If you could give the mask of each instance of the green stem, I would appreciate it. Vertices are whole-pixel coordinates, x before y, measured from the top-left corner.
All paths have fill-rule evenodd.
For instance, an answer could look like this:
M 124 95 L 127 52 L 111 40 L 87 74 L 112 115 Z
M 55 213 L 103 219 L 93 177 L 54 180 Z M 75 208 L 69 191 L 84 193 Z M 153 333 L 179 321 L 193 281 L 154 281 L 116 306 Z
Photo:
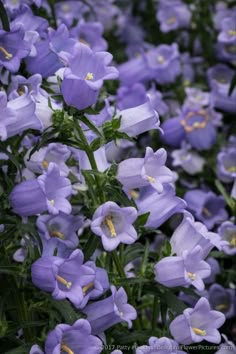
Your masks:
M 8 18 L 7 13 L 5 9 L 1 0 L 0 1 L 0 17 L 2 24 L 3 29 L 8 32 L 10 32 L 10 27 Z
M 158 313 L 159 309 L 159 298 L 156 296 L 154 296 L 153 306 L 152 319 L 152 330 L 155 330 L 157 322 Z
M 54 27 L 57 28 L 57 20 L 55 10 L 54 3 L 55 5 L 55 0 L 49 0 L 48 2 L 50 7 L 52 16 L 53 22 Z

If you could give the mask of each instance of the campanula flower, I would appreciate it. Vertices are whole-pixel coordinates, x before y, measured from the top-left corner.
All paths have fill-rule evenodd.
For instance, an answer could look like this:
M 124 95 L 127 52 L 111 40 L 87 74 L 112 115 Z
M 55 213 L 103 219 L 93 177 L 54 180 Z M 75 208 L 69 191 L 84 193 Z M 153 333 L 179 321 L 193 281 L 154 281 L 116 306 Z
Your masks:
M 217 156 L 217 172 L 218 178 L 222 181 L 226 183 L 234 182 L 236 179 L 236 148 L 231 147 L 220 152 Z
M 37 345 L 33 345 L 30 350 L 29 354 L 44 354 L 44 353 L 41 348 Z
M 157 338 L 155 337 L 151 337 L 148 342 L 148 345 L 141 346 L 136 349 L 136 354 L 153 354 L 157 353 L 166 354 L 186 354 L 186 352 L 180 351 L 178 347 L 178 343 L 175 341 L 166 337 Z
M 229 288 L 227 289 L 222 286 L 218 284 L 213 284 L 209 289 L 209 302 L 212 308 L 213 309 L 222 312 L 225 316 L 226 318 L 230 318 L 234 317 L 235 313 L 236 306 L 235 299 L 235 289 L 231 289 Z
M 45 345 L 45 354 L 60 353 L 62 352 L 70 354 L 72 353 L 77 354 L 98 354 L 102 352 L 102 343 L 100 339 L 95 336 L 91 335 L 91 327 L 88 321 L 84 319 L 79 319 L 72 325 L 64 324 L 60 324 L 55 327 L 55 329 L 50 332 L 47 337 Z
M 210 257 L 206 259 L 206 262 L 210 265 L 211 269 L 211 272 L 210 276 L 204 279 L 205 284 L 213 284 L 211 283 L 215 282 L 216 276 L 221 273 L 221 269 L 219 263 L 215 258 L 211 257 Z
M 111 251 L 117 248 L 120 243 L 131 244 L 135 242 L 137 238 L 137 233 L 135 229 L 132 225 L 137 217 L 137 210 L 133 207 L 128 207 L 120 208 L 116 203 L 112 202 L 107 202 L 98 207 L 94 214 L 91 225 L 91 230 L 97 235 L 101 238 L 103 246 L 106 251 Z
M 68 66 L 65 70 L 61 90 L 66 103 L 79 109 L 84 109 L 92 105 L 96 102 L 99 92 L 104 80 L 108 80 L 117 78 L 118 72 L 116 68 L 109 65 L 112 59 L 112 55 L 107 52 L 98 52 L 94 53 L 89 47 L 83 44 L 79 44 L 75 50 L 72 57 L 68 60 Z
M 136 319 L 137 315 L 136 311 L 133 306 L 132 306 L 127 303 L 128 299 L 125 290 L 121 287 L 117 290 L 112 284 L 111 289 L 112 295 L 106 299 L 95 302 L 87 305 L 83 311 L 87 315 L 87 319 L 91 326 L 93 334 L 99 334 L 103 332 L 114 325 L 123 321 L 128 323 L 128 327 L 131 328 L 132 326 L 132 320 Z
M 228 214 L 226 210 L 225 211 L 226 204 L 223 196 L 218 196 L 214 193 L 210 191 L 205 191 L 198 189 L 197 189 L 186 192 L 184 198 L 188 205 L 188 209 L 193 213 L 196 218 L 205 224 L 208 229 L 212 229 L 215 225 L 220 223 L 224 221 L 228 218 Z
M 8 138 L 8 134 L 7 129 L 8 125 L 10 125 L 16 122 L 16 113 L 12 108 L 8 108 L 7 105 L 7 97 L 5 92 L 1 90 L 0 95 L 0 109 L 1 113 L 0 120 L 0 140 L 4 141 L 5 140 Z
M 185 4 L 180 1 L 175 4 L 169 4 L 165 5 L 165 3 L 161 4 L 157 14 L 157 18 L 160 23 L 160 27 L 162 32 L 167 32 L 181 28 L 185 28 L 189 26 L 191 15 L 191 13 L 189 9 Z
M 181 147 L 181 149 L 175 150 L 172 151 L 171 155 L 173 159 L 172 164 L 174 166 L 178 166 L 182 167 L 184 171 L 191 175 L 194 175 L 198 173 L 202 172 L 204 164 L 205 164 L 205 159 L 201 157 L 197 152 L 191 151 L 191 146 L 187 144 L 183 143 Z
M 122 184 L 126 188 L 130 190 L 146 186 L 151 186 L 159 193 L 163 192 L 163 184 L 173 182 L 173 173 L 165 166 L 167 157 L 167 152 L 162 148 L 154 152 L 151 147 L 146 148 L 145 158 L 133 158 L 127 159 L 123 161 L 118 165 L 117 178 Z
M 222 239 L 222 240 L 226 241 L 226 243 L 223 247 L 223 252 L 229 255 L 233 255 L 236 254 L 236 226 L 233 222 L 229 221 L 224 221 L 218 229 L 218 232 Z
M 145 86 L 140 83 L 136 83 L 131 87 L 125 86 L 121 86 L 117 91 L 117 106 L 119 110 L 123 110 L 131 108 L 142 105 L 143 104 L 148 101 L 148 98 L 146 92 Z
M 198 343 L 205 340 L 211 343 L 215 343 L 217 344 L 221 342 L 221 337 L 219 332 L 217 329 L 222 326 L 225 321 L 225 316 L 220 312 L 212 310 L 209 303 L 207 299 L 202 296 L 197 303 L 194 308 L 188 308 L 184 310 L 182 315 L 177 316 L 170 324 L 170 331 L 172 335 L 176 341 L 182 344 L 188 345 L 192 343 Z

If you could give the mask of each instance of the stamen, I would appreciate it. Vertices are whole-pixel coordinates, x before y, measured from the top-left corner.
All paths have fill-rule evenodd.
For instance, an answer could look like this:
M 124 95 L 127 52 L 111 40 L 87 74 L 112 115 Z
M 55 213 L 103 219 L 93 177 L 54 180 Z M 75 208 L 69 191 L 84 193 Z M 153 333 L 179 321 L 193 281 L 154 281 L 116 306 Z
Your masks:
M 0 46 L 0 51 L 5 55 L 5 59 L 11 60 L 10 59 L 14 56 L 10 53 L 4 48 Z
M 58 275 L 57 274 L 56 278 L 59 282 L 67 287 L 67 289 L 70 289 L 72 285 L 72 282 L 68 282 L 67 280 L 62 277 Z
M 161 55 L 159 56 L 157 56 L 157 61 L 162 64 L 165 63 L 165 58 Z
M 196 278 L 196 274 L 195 273 L 187 272 L 187 275 L 191 280 L 195 280 Z
M 94 77 L 93 73 L 89 72 L 88 72 L 85 78 L 85 80 L 89 80 L 89 81 L 94 79 Z
M 64 234 L 59 231 L 55 230 L 51 230 L 53 231 L 49 231 L 51 232 L 49 233 L 51 237 L 57 237 L 61 239 L 64 239 L 65 238 Z
M 55 203 L 55 201 L 53 199 L 49 201 L 51 205 L 54 205 Z
M 64 352 L 66 352 L 68 354 L 74 354 L 74 353 L 66 344 L 62 343 L 61 347 L 61 351 Z
M 124 315 L 125 314 L 121 311 L 122 312 L 119 312 L 120 317 L 123 317 Z
M 184 130 L 188 133 L 193 131 L 196 129 L 202 129 L 206 127 L 209 117 L 208 113 L 203 109 L 202 109 L 197 112 L 189 112 L 185 118 L 180 121 L 180 123 L 184 128 Z M 201 122 L 195 122 L 191 125 L 189 125 L 187 124 L 188 120 L 194 116 L 196 116 L 199 115 L 203 117 L 205 119 Z
M 89 43 L 85 40 L 86 39 L 81 38 L 80 37 L 79 42 L 86 45 L 90 47 Z
M 206 331 L 204 330 L 202 330 L 198 328 L 193 327 L 192 330 L 193 330 L 195 334 L 202 336 L 205 336 L 206 335 Z
M 232 172 L 232 173 L 236 172 L 236 166 L 231 166 L 227 168 L 227 171 Z
M 129 192 L 131 197 L 136 200 L 137 199 L 139 198 L 139 192 L 135 191 L 136 190 L 132 190 Z
M 233 234 L 233 235 L 230 241 L 230 246 L 232 247 L 236 247 L 236 234 Z
M 94 283 L 92 282 L 90 282 L 90 283 L 83 287 L 82 289 L 84 296 L 87 292 L 87 291 L 94 287 Z
M 176 17 L 171 17 L 167 20 L 167 24 L 171 24 L 170 25 L 175 23 L 176 21 Z
M 203 214 L 204 214 L 208 217 L 212 216 L 211 212 L 205 207 L 202 209 Z
M 150 183 L 154 183 L 155 182 L 155 178 L 151 177 L 152 176 L 147 176 L 147 181 Z
M 220 304 L 216 306 L 215 309 L 220 311 L 223 310 L 227 309 L 228 308 L 227 304 Z
M 49 164 L 46 160 L 43 160 L 42 163 L 42 165 L 45 169 L 48 168 Z
M 116 231 L 114 225 L 112 221 L 112 217 L 111 216 L 107 216 L 105 219 L 105 222 L 107 226 L 109 229 L 111 236 L 111 237 L 115 237 L 117 236 Z
M 229 53 L 235 54 L 236 52 L 236 45 L 226 45 L 225 44 L 224 49 Z
M 228 33 L 230 36 L 236 36 L 236 30 L 229 30 Z

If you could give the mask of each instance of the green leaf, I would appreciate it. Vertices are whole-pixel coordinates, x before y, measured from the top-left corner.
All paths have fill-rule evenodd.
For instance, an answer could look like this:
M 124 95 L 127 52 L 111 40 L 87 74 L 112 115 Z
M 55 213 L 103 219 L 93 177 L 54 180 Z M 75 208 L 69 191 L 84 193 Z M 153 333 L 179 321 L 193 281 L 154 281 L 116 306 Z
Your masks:
M 96 151 L 98 149 L 102 146 L 103 146 L 105 142 L 104 138 L 103 138 L 100 137 L 96 139 L 92 141 L 91 145 L 90 143 L 90 149 L 91 147 L 92 151 Z
M 128 246 L 125 251 L 124 253 L 124 257 L 125 265 L 136 259 L 140 257 L 144 254 L 144 246 L 140 243 L 136 243 L 131 246 Z
M 101 137 L 103 137 L 102 134 L 98 128 L 85 116 L 77 116 L 76 118 L 82 122 L 91 130 L 97 135 Z
M 74 309 L 70 303 L 66 300 L 59 301 L 51 300 L 51 303 L 54 308 L 60 313 L 63 318 L 65 323 L 72 325 L 73 323 L 79 319 L 84 317 L 82 313 L 80 313 L 80 311 Z

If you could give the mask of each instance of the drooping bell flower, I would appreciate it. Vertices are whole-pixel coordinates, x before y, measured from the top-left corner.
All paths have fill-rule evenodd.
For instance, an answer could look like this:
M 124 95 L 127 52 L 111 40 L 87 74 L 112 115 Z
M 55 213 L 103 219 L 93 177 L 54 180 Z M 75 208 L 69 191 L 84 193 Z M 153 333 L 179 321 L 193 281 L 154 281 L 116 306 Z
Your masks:
M 229 221 L 225 221 L 225 222 L 221 224 L 222 225 L 218 228 L 218 232 L 222 239 L 222 240 L 226 241 L 226 243 L 222 248 L 224 253 L 229 254 L 227 255 L 232 255 L 236 254 L 236 226 L 233 222 Z
M 68 62 L 68 66 L 65 70 L 61 88 L 62 94 L 67 104 L 75 107 L 81 110 L 93 105 L 96 101 L 104 80 L 116 79 L 118 75 L 118 72 L 116 68 L 109 65 L 112 59 L 112 55 L 107 52 L 98 52 L 94 53 L 88 46 L 81 44 L 77 46 Z
M 145 225 L 146 227 L 155 228 L 159 227 L 161 225 L 174 214 L 183 212 L 186 207 L 186 204 L 184 200 L 176 196 L 174 187 L 169 184 L 165 184 L 162 193 L 155 192 L 152 187 L 145 187 L 141 192 L 139 197 L 135 201 L 138 208 L 138 214 L 140 215 L 145 214 L 149 212 L 150 214 L 147 221 Z
M 12 109 L 7 107 L 7 99 L 6 94 L 4 91 L 0 91 L 0 113 L 1 111 L 0 120 L 0 140 L 3 141 L 7 139 L 8 137 L 7 126 L 16 122 L 16 112 Z
M 30 154 L 30 149 L 26 154 L 24 159 L 26 165 L 28 169 L 35 173 L 42 173 L 47 170 L 50 163 L 51 162 L 55 163 L 59 168 L 62 176 L 67 176 L 69 173 L 69 169 L 65 162 L 69 159 L 71 153 L 68 147 L 65 145 L 57 143 L 50 143 L 47 147 L 43 147 L 31 155 L 29 162 L 28 158 Z
M 185 193 L 184 198 L 187 203 L 188 207 L 187 208 L 193 213 L 196 218 L 206 225 L 207 229 L 213 229 L 214 225 L 219 224 L 224 221 L 228 218 L 228 214 L 225 208 L 226 204 L 223 196 L 218 196 L 214 193 L 210 191 L 204 191 L 199 189 L 195 189 Z
M 170 330 L 171 334 L 177 342 L 183 344 L 188 345 L 194 343 L 198 343 L 204 340 L 208 341 L 208 342 L 217 344 L 221 342 L 221 337 L 219 332 L 217 329 L 222 326 L 225 321 L 225 316 L 220 312 L 212 310 L 209 303 L 207 299 L 202 296 L 197 303 L 194 308 L 188 308 L 184 310 L 182 315 L 177 316 L 170 324 Z
M 179 351 L 178 343 L 175 341 L 166 337 L 157 338 L 155 337 L 151 337 L 148 342 L 148 345 L 141 346 L 136 349 L 136 354 L 153 354 L 157 353 L 164 354 L 185 354 L 187 353 L 180 350 Z
M 201 246 L 196 246 L 193 250 L 189 251 L 184 251 L 181 257 L 179 256 L 174 256 L 166 257 L 160 260 L 155 266 L 155 273 L 156 275 L 155 280 L 159 283 L 168 287 L 185 286 L 193 285 L 197 290 L 201 291 L 205 288 L 204 284 L 203 279 L 209 276 L 211 272 L 211 268 L 203 259 L 203 252 Z
M 219 284 L 213 284 L 209 289 L 209 297 L 208 297 L 210 305 L 211 305 L 212 309 L 219 311 L 223 313 L 227 319 L 230 318 L 234 317 L 236 309 L 235 308 L 235 289 L 231 289 L 231 288 L 226 289 L 222 286 Z
M 121 182 L 124 187 L 131 190 L 134 189 L 147 186 L 151 186 L 159 193 L 163 192 L 163 184 L 173 182 L 174 179 L 173 174 L 170 169 L 165 166 L 167 157 L 166 151 L 162 148 L 158 150 L 154 153 L 151 147 L 146 148 L 145 158 L 133 158 L 127 159 L 123 161 L 119 164 L 116 178 Z
M 209 232 L 205 225 L 199 222 L 195 222 L 193 216 L 189 213 L 185 211 L 184 217 L 180 225 L 176 229 L 173 234 L 170 240 L 172 250 L 172 254 L 177 254 L 175 255 L 181 256 L 184 250 L 192 251 L 190 250 L 194 249 L 198 244 L 202 248 L 203 252 L 203 258 L 207 257 L 208 253 L 216 246 L 220 251 L 226 242 L 221 240 L 220 236 L 217 233 Z
M 38 214 L 48 210 L 49 213 L 56 215 L 61 211 L 67 214 L 71 213 L 71 206 L 67 198 L 72 194 L 72 188 L 70 180 L 60 175 L 59 168 L 54 163 L 50 163 L 46 172 L 36 179 L 24 181 L 14 187 L 10 195 L 10 203 L 15 213 L 21 216 L 29 216 Z
M 123 110 L 119 112 L 119 116 L 121 116 L 120 125 L 119 131 L 125 133 L 131 137 L 133 137 L 143 133 L 150 130 L 156 129 L 160 129 L 159 127 L 160 123 L 158 113 L 154 110 L 150 101 L 148 100 L 147 102 L 141 105 L 131 108 Z
M 101 353 L 103 348 L 101 340 L 95 336 L 91 334 L 91 328 L 90 324 L 87 320 L 83 319 L 79 319 L 72 325 L 64 324 L 60 324 L 55 327 L 48 335 L 45 344 L 45 354 L 59 353 L 76 354 L 97 354 Z
M 24 30 L 21 26 L 17 26 L 9 32 L 3 31 L 5 30 L 0 29 L 0 68 L 4 67 L 8 70 L 13 73 L 18 71 L 21 63 L 21 60 L 29 55 L 30 51 L 30 45 L 24 39 Z
M 120 243 L 131 244 L 135 242 L 137 238 L 137 233 L 135 229 L 132 225 L 137 217 L 137 210 L 133 207 L 128 207 L 120 208 L 116 203 L 112 202 L 107 202 L 98 207 L 94 214 L 91 225 L 91 230 L 97 235 L 101 238 L 103 246 L 106 251 L 111 251 L 117 248 Z
M 93 334 L 99 334 L 103 332 L 114 325 L 123 321 L 128 323 L 128 327 L 131 328 L 132 326 L 132 320 L 136 319 L 137 315 L 136 311 L 133 306 L 132 306 L 127 303 L 128 299 L 125 290 L 121 287 L 117 290 L 112 284 L 111 289 L 112 295 L 106 299 L 95 302 L 90 304 L 83 309 L 83 312 L 87 315 L 87 319 L 91 326 Z
M 70 252 L 77 247 L 79 241 L 76 232 L 82 227 L 83 223 L 83 218 L 80 216 L 68 215 L 61 212 L 57 215 L 43 215 L 39 216 L 36 223 L 43 246 L 43 256 L 49 256 L 53 255 L 56 248 L 57 248 L 57 256 L 65 256 L 65 252 Z

